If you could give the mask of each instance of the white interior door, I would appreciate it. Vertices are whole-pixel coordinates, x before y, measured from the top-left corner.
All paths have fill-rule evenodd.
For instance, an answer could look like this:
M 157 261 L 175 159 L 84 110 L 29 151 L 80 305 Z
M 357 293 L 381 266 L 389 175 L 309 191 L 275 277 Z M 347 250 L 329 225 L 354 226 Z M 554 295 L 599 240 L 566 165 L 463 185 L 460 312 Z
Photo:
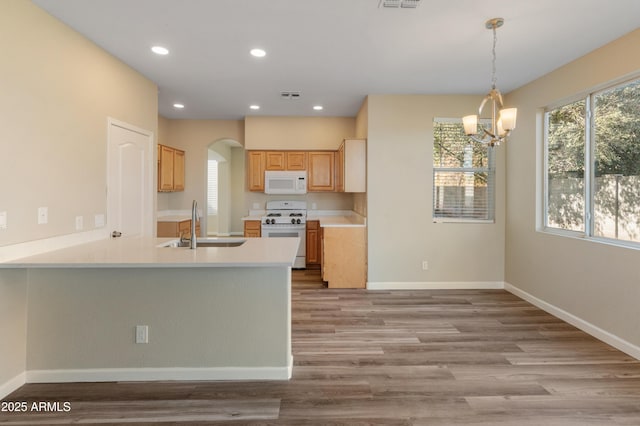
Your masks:
M 152 227 L 153 219 L 152 202 L 153 158 L 152 154 L 153 136 L 150 132 L 109 118 L 108 128 L 108 155 L 107 222 L 112 234 L 129 237 L 142 236 L 153 236 Z

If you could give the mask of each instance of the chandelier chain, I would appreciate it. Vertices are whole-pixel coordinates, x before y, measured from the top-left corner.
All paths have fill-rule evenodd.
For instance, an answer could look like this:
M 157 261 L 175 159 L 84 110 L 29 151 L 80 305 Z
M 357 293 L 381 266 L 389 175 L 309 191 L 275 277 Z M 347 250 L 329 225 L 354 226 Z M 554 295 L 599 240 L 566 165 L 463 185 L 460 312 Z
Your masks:
M 496 29 L 496 25 L 493 25 L 492 29 L 493 33 L 493 38 L 492 59 L 492 74 L 491 85 L 492 89 L 495 89 L 497 80 L 496 75 L 496 48 L 497 38 Z

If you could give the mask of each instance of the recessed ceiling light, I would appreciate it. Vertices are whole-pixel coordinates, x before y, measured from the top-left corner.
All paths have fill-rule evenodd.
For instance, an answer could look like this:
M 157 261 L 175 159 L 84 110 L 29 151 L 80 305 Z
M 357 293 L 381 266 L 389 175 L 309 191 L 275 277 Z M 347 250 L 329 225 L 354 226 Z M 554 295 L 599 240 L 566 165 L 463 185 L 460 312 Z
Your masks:
M 315 105 L 314 107 L 313 105 L 313 109 L 317 111 L 323 110 L 323 106 L 319 105 Z
M 184 104 L 176 103 L 174 103 L 173 106 L 174 108 L 179 109 L 183 109 L 185 107 Z
M 167 48 L 160 46 L 154 46 L 151 48 L 152 52 L 153 52 L 159 55 L 166 55 L 170 52 L 169 51 Z
M 266 56 L 266 51 L 262 49 L 258 48 L 255 48 L 250 50 L 250 54 L 255 57 L 262 57 Z
M 255 110 L 259 110 L 260 108 L 260 106 L 258 105 L 250 105 L 250 109 Z

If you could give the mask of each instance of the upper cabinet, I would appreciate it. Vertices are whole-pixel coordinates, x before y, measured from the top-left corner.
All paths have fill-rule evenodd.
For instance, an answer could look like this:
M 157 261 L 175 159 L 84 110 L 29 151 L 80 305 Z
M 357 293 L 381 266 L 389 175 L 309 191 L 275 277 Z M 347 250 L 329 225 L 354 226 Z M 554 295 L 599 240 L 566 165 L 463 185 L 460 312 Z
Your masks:
M 337 151 L 247 151 L 247 186 L 249 191 L 264 192 L 264 171 L 278 171 L 307 170 L 307 191 L 312 192 L 366 192 L 366 139 L 345 139 Z
M 303 151 L 264 151 L 266 160 L 265 170 L 270 171 L 299 171 L 307 169 L 307 153 Z
M 366 139 L 345 139 L 336 154 L 336 191 L 341 192 L 350 192 L 355 193 L 362 192 L 366 192 Z
M 307 170 L 307 153 L 303 151 L 286 151 L 286 170 L 296 170 L 300 171 L 303 170 Z
M 266 161 L 266 165 L 265 170 L 274 171 L 282 171 L 286 170 L 286 161 L 285 152 L 281 151 L 267 151 L 265 153 Z
M 335 151 L 315 151 L 313 152 L 308 152 L 308 191 L 313 192 L 331 192 L 335 191 L 335 172 L 334 168 L 335 164 Z
M 164 192 L 183 191 L 185 187 L 185 152 L 181 150 L 167 146 L 158 144 L 158 192 Z
M 264 192 L 264 180 L 266 165 L 266 153 L 263 151 L 247 151 L 247 185 L 249 191 L 257 191 Z

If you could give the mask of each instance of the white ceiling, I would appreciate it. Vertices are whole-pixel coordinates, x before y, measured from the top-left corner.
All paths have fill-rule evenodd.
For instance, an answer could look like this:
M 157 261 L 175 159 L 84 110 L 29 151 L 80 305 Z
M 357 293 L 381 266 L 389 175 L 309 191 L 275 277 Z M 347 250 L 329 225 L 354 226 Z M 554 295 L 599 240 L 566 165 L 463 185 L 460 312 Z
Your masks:
M 640 0 L 421 0 L 418 9 L 384 9 L 378 7 L 379 0 L 35 0 L 32 1 L 156 83 L 159 88 L 159 113 L 169 118 L 212 119 L 237 119 L 250 115 L 355 116 L 366 94 L 485 94 L 490 86 L 492 33 L 483 26 L 488 18 L 503 17 L 506 23 L 498 30 L 497 61 L 497 85 L 504 94 L 635 29 L 640 27 Z M 172 52 L 162 58 L 150 52 L 150 47 L 157 44 L 164 45 Z M 301 100 L 280 99 L 281 91 L 301 91 Z M 259 46 L 267 51 L 267 56 L 260 59 L 249 56 L 249 49 Z M 175 101 L 187 105 L 182 111 L 172 108 Z M 316 103 L 325 106 L 321 113 L 311 110 Z M 256 112 L 248 109 L 254 102 L 262 107 Z

